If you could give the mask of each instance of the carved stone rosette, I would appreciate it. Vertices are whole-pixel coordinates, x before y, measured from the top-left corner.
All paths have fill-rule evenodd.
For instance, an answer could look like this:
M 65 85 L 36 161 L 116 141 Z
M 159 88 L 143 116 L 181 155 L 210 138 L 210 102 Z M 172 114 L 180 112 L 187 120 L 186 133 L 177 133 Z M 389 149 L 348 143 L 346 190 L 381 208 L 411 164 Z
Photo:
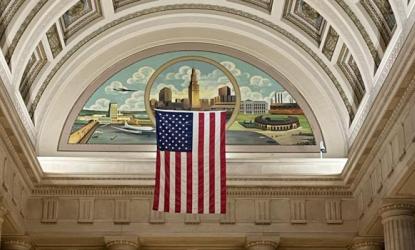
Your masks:
M 138 248 L 138 244 L 134 242 L 128 240 L 124 240 L 120 239 L 121 240 L 112 240 L 107 242 L 106 245 L 106 249 L 111 250 L 137 250 Z
M 414 216 L 415 206 L 411 204 L 394 203 L 384 205 L 381 210 L 382 223 L 384 227 L 385 246 L 385 250 L 415 250 L 415 218 Z

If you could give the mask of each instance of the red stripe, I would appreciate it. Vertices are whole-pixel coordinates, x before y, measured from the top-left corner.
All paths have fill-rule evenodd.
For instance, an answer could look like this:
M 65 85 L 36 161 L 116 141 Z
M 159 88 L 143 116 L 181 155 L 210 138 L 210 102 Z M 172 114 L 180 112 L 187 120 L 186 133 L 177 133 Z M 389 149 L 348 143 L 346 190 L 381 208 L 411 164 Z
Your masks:
M 226 166 L 225 151 L 226 141 L 225 143 L 226 137 L 225 138 L 226 120 L 226 112 L 222 112 L 221 114 L 220 135 L 220 164 L 221 164 L 220 168 L 221 172 L 220 177 L 221 185 L 220 183 L 221 193 L 221 200 L 220 198 L 221 206 L 221 213 L 226 213 Z
M 157 150 L 156 163 L 156 173 L 155 186 L 155 190 L 153 204 L 153 210 L 158 210 L 159 208 L 159 203 L 160 185 L 160 152 L 161 151 Z
M 203 213 L 203 208 L 204 208 L 203 204 L 204 194 L 204 113 L 200 113 L 199 115 L 199 119 L 198 144 L 198 213 Z
M 164 206 L 164 210 L 165 212 L 169 212 L 170 190 L 170 153 L 169 151 L 165 151 L 165 189 Z
M 215 113 L 211 112 L 213 113 L 210 113 L 210 122 L 209 127 L 210 125 L 209 142 L 209 213 L 215 213 Z
M 181 152 L 175 152 L 175 212 L 178 213 L 180 212 L 181 204 Z
M 186 199 L 187 199 L 186 205 L 187 205 L 186 209 L 186 213 L 192 213 L 192 173 L 192 152 L 187 152 L 187 191 L 187 195 Z

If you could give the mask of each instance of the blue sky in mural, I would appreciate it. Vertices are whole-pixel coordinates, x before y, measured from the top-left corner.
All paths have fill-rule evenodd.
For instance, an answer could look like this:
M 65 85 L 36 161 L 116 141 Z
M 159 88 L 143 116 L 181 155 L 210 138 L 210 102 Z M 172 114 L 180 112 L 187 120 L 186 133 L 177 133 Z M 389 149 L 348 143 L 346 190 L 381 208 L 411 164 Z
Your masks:
M 219 62 L 223 65 L 235 76 L 240 88 L 242 100 L 264 100 L 270 103 L 270 99 L 275 91 L 283 91 L 284 89 L 266 73 L 247 63 L 238 59 L 225 55 L 217 53 L 198 51 L 183 51 L 166 53 L 150 57 L 139 61 L 121 70 L 106 81 L 91 97 L 85 105 L 84 109 L 101 110 L 107 110 L 109 102 L 114 102 L 118 103 L 121 111 L 140 111 L 144 110 L 144 93 L 147 81 L 158 67 L 174 58 L 190 55 L 195 56 L 204 56 Z M 231 86 L 226 76 L 214 66 L 206 63 L 195 61 L 188 61 L 174 64 L 166 70 L 156 79 L 157 89 L 153 88 L 151 92 L 151 98 L 155 96 L 157 90 L 163 86 L 171 85 L 173 92 L 173 98 L 185 96 L 189 80 L 191 67 L 195 67 L 198 70 L 199 82 L 210 87 L 211 91 L 205 91 L 205 98 L 212 97 L 216 94 L 217 87 L 225 84 Z M 135 90 L 130 92 L 124 91 L 116 91 L 113 89 L 124 89 Z

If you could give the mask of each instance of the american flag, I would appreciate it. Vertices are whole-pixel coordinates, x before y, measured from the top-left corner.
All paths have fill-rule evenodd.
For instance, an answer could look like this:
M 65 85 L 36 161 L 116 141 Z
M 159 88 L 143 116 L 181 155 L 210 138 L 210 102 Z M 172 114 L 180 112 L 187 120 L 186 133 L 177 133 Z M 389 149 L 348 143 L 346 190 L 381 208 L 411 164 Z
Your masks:
M 226 171 L 225 148 L 225 133 L 226 111 L 176 111 L 156 110 L 157 151 L 156 166 L 156 179 L 153 206 L 153 210 L 166 212 L 187 213 L 226 213 Z

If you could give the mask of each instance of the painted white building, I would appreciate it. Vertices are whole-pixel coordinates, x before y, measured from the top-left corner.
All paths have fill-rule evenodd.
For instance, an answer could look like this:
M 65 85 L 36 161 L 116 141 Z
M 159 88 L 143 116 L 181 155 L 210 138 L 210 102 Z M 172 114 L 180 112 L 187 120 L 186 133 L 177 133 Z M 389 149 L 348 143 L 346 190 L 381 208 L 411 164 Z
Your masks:
M 240 108 L 240 112 L 244 114 L 260 114 L 267 113 L 268 111 L 268 106 L 267 102 L 263 101 L 257 101 L 248 100 L 244 101 L 241 101 Z

